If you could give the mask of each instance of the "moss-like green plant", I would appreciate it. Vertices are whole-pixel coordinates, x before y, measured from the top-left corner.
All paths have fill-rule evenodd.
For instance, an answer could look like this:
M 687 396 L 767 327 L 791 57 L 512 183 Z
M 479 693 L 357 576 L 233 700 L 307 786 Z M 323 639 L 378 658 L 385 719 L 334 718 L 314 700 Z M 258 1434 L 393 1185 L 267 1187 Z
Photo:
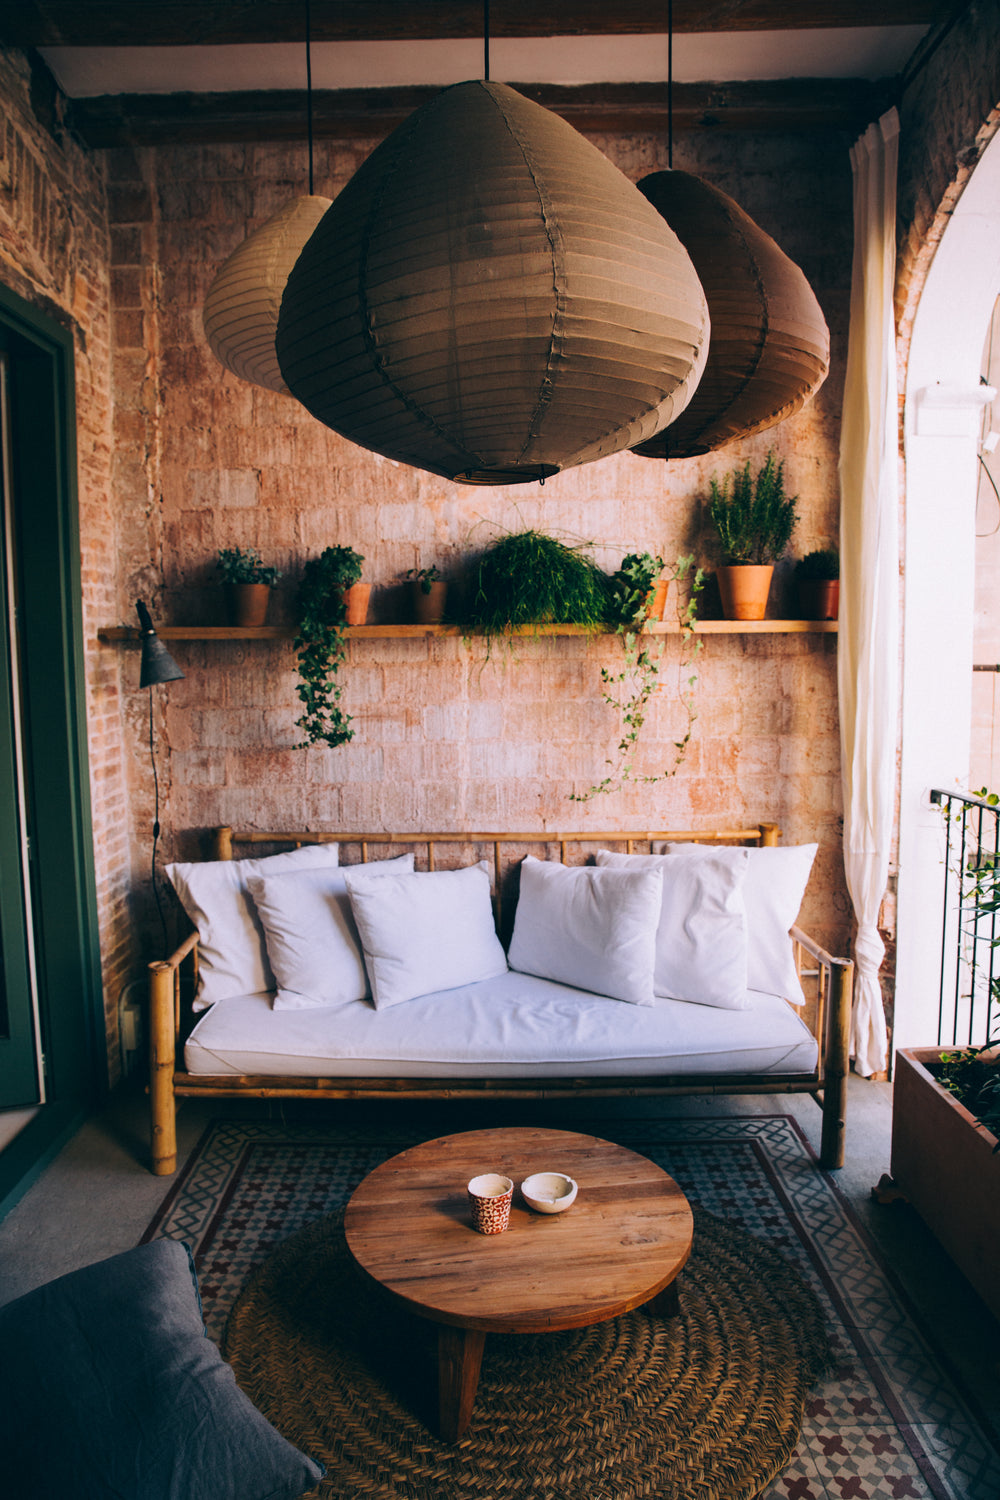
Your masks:
M 325 743 L 335 747 L 350 741 L 354 734 L 351 717 L 340 706 L 341 689 L 335 678 L 346 653 L 346 608 L 343 592 L 360 579 L 363 557 L 348 547 L 334 545 L 306 563 L 297 596 L 298 627 L 294 643 L 300 680 L 297 692 L 305 710 L 295 724 L 305 733 L 305 744 Z
M 504 636 L 522 627 L 553 623 L 573 623 L 600 629 L 607 621 L 609 602 L 609 577 L 585 551 L 586 544 L 569 544 L 536 529 L 503 535 L 482 554 L 474 575 L 471 601 L 463 623 L 470 629 L 490 638 Z
M 710 482 L 711 496 L 709 510 L 727 564 L 773 564 L 783 555 L 789 543 L 797 518 L 795 504 L 797 497 L 786 498 L 784 491 L 784 462 L 777 462 L 772 449 L 754 481 L 749 460 L 743 467 L 724 477 L 721 484 L 714 475 Z

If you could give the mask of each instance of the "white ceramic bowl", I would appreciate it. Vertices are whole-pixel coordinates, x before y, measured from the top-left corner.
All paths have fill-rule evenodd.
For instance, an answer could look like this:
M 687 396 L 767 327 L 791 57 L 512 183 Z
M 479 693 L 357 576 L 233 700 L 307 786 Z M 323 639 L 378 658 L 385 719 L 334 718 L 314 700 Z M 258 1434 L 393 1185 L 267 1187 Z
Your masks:
M 548 1214 L 560 1213 L 571 1206 L 577 1196 L 578 1186 L 575 1180 L 568 1176 L 555 1172 L 542 1172 L 531 1175 L 521 1183 L 521 1193 L 526 1203 L 536 1212 Z

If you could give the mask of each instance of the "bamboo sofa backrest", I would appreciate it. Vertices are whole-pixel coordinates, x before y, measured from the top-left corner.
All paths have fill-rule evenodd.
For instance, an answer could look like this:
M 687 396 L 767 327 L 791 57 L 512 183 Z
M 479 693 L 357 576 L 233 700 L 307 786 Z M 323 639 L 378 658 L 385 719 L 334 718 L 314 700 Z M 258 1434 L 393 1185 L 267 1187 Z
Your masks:
M 526 853 L 572 865 L 584 863 L 597 846 L 628 852 L 655 852 L 658 845 L 675 841 L 774 848 L 780 841 L 780 828 L 776 823 L 764 822 L 748 827 L 724 827 L 708 830 L 679 830 L 487 833 L 483 832 L 411 833 L 271 832 L 256 831 L 238 832 L 226 825 L 214 831 L 213 857 L 223 860 L 233 859 L 235 847 L 243 845 L 268 846 L 266 852 L 277 852 L 282 846 L 335 843 L 341 848 L 340 864 L 367 863 L 375 849 L 379 858 L 414 851 L 416 868 L 430 870 L 455 868 L 479 859 L 488 859 L 492 867 L 498 932 L 507 939 L 510 925 L 504 915 L 513 910 L 521 860 Z

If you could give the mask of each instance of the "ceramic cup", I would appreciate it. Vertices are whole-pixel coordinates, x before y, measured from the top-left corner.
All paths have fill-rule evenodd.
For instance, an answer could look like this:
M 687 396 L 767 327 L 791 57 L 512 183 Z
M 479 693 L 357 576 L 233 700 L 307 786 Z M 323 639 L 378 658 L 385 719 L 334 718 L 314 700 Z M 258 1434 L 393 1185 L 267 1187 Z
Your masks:
M 473 1226 L 479 1232 L 485 1234 L 496 1234 L 507 1230 L 513 1191 L 513 1183 L 511 1179 L 499 1173 L 486 1173 L 475 1177 L 468 1182 L 467 1191 Z

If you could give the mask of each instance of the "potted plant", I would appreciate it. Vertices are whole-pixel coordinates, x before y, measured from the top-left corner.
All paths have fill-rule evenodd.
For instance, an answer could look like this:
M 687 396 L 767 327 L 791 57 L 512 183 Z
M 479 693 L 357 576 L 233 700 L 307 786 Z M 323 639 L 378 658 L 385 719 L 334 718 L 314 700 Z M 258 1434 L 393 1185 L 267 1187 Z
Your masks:
M 464 624 L 490 638 L 507 635 L 523 627 L 553 623 L 573 623 L 599 630 L 607 624 L 609 577 L 587 553 L 586 544 L 568 543 L 548 534 L 531 530 L 504 534 L 484 551 L 473 576 L 471 604 Z
M 413 616 L 417 624 L 438 624 L 443 619 L 448 585 L 436 565 L 423 568 L 411 568 L 402 576 L 411 585 L 411 600 Z
M 300 681 L 297 692 L 305 711 L 296 722 L 306 735 L 305 743 L 324 743 L 335 747 L 353 739 L 352 718 L 340 707 L 341 689 L 335 677 L 346 654 L 345 629 L 350 622 L 348 599 L 350 592 L 359 582 L 363 557 L 348 546 L 331 546 L 318 557 L 307 561 L 297 593 L 298 626 L 294 644 Z
M 754 480 L 749 461 L 719 482 L 714 475 L 711 480 L 710 517 L 717 532 L 725 560 L 718 572 L 724 615 L 731 620 L 763 620 L 774 566 L 788 546 L 797 517 L 795 502 L 797 498 L 784 496 L 784 462 L 778 462 L 772 449 Z
M 281 575 L 277 568 L 264 565 L 258 552 L 252 548 L 219 549 L 217 568 L 227 592 L 230 623 L 240 627 L 251 627 L 264 625 L 271 588 L 276 584 Z
M 796 563 L 794 574 L 800 617 L 805 620 L 817 620 L 836 619 L 839 611 L 839 553 L 833 549 L 822 549 L 809 552 Z

